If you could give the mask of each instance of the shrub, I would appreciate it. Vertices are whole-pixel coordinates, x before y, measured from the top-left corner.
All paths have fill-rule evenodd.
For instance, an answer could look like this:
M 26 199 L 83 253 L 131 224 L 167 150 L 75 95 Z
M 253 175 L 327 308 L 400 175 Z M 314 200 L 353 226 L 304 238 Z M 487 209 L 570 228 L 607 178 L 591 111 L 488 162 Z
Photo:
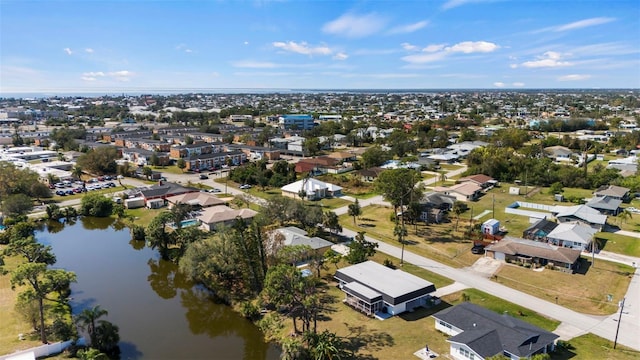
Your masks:
M 145 240 L 145 228 L 142 226 L 133 224 L 130 228 L 130 233 L 133 240 L 141 241 Z
M 250 301 L 246 301 L 241 303 L 240 308 L 241 315 L 248 319 L 253 320 L 258 319 L 260 316 L 260 311 L 257 305 Z
M 396 269 L 396 267 L 392 261 L 391 259 L 385 258 L 383 262 L 383 265 L 387 267 L 392 269 Z
M 81 211 L 82 215 L 88 216 L 103 217 L 107 217 L 111 215 L 113 210 L 113 201 L 101 194 L 95 193 L 84 195 L 81 201 Z

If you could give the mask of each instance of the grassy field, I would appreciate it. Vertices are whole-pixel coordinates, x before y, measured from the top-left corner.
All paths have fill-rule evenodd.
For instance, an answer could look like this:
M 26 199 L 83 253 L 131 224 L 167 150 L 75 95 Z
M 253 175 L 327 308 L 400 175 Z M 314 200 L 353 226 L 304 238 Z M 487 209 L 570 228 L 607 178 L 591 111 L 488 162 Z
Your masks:
M 551 360 L 580 359 L 618 360 L 634 360 L 640 358 L 640 352 L 620 345 L 613 349 L 613 343 L 610 341 L 592 334 L 586 334 L 569 341 L 570 349 L 559 349 L 551 356 Z
M 596 239 L 598 239 L 599 248 L 603 250 L 635 257 L 640 257 L 640 239 L 607 232 L 601 232 L 596 234 Z
M 12 290 L 10 282 L 10 274 L 5 275 L 0 275 L 0 355 L 8 354 L 17 351 L 40 345 L 39 337 L 35 333 L 31 336 L 33 329 L 28 322 L 24 321 L 14 310 L 17 295 L 20 289 Z M 18 257 L 5 257 L 5 270 L 10 271 L 14 269 L 22 260 Z M 26 340 L 18 340 L 18 334 L 26 334 Z M 0 244 L 0 253 L 4 247 Z
M 166 173 L 177 174 L 184 174 L 185 172 L 181 169 L 174 165 L 170 166 L 156 166 L 152 167 L 153 170 L 162 172 Z
M 430 258 L 454 267 L 465 267 L 473 264 L 479 256 L 472 254 L 470 250 L 473 244 L 473 240 L 465 239 L 462 231 L 465 227 L 464 222 L 468 225 L 469 219 L 463 217 L 459 223 L 459 231 L 454 231 L 455 223 L 455 218 L 449 222 L 428 225 L 418 224 L 417 233 L 414 225 L 406 224 L 408 235 L 405 239 L 405 249 L 425 257 Z M 355 227 L 353 223 L 353 219 L 347 215 L 340 216 L 342 227 L 357 231 L 365 231 L 368 235 L 385 242 L 395 245 L 399 245 L 397 238 L 392 234 L 396 223 L 390 220 L 390 216 L 394 211 L 390 208 L 375 205 L 362 208 L 363 212 Z
M 581 266 L 577 273 L 571 274 L 545 269 L 539 272 L 515 265 L 504 265 L 497 274 L 497 281 L 512 288 L 552 302 L 558 297 L 558 304 L 578 312 L 597 315 L 605 315 L 614 313 L 618 309 L 617 304 L 627 291 L 633 269 L 629 266 L 611 262 L 596 260 L 594 267 L 590 259 L 583 257 L 581 261 Z M 607 302 L 607 294 L 613 295 L 613 301 Z

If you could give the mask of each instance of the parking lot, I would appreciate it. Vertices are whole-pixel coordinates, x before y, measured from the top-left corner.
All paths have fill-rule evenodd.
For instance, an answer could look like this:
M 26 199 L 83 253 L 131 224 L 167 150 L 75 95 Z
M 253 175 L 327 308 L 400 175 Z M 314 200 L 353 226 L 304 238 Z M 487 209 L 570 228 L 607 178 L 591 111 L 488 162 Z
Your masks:
M 51 185 L 50 188 L 55 191 L 55 195 L 62 196 L 72 195 L 96 190 L 105 189 L 116 187 L 116 183 L 111 180 L 116 180 L 116 177 L 108 176 L 102 176 L 97 178 L 92 178 L 86 181 L 73 181 L 67 180 Z

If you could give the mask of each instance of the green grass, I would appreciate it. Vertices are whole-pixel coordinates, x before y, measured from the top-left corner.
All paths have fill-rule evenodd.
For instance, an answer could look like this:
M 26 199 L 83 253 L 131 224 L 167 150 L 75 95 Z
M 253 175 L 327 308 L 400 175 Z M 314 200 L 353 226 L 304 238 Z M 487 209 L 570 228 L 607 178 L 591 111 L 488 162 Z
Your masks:
M 548 269 L 537 271 L 511 264 L 504 265 L 492 280 L 512 288 L 551 302 L 556 302 L 556 296 L 558 304 L 578 312 L 596 315 L 606 315 L 614 313 L 618 309 L 617 303 L 625 295 L 632 277 L 633 271 L 632 267 L 625 265 L 596 259 L 594 266 L 590 258 L 582 257 L 580 261 L 580 268 L 574 275 Z M 613 301 L 607 301 L 607 294 L 613 295 Z
M 640 352 L 618 344 L 615 350 L 613 347 L 613 343 L 608 340 L 589 333 L 575 338 L 569 341 L 570 349 L 558 349 L 551 357 L 552 360 L 585 359 L 614 360 L 634 360 L 640 358 Z
M 156 209 L 149 209 L 145 207 L 133 209 L 128 209 L 124 212 L 128 218 L 128 221 L 134 224 L 146 227 L 150 223 L 152 219 L 160 213 L 167 210 L 166 208 Z
M 603 250 L 625 255 L 636 257 L 640 257 L 640 239 L 607 232 L 600 232 L 595 235 L 596 239 L 598 239 L 601 250 Z
M 184 174 L 185 172 L 181 169 L 174 165 L 170 166 L 163 166 L 165 167 L 160 166 L 156 167 L 152 167 L 152 169 L 158 171 L 166 173 L 175 174 Z

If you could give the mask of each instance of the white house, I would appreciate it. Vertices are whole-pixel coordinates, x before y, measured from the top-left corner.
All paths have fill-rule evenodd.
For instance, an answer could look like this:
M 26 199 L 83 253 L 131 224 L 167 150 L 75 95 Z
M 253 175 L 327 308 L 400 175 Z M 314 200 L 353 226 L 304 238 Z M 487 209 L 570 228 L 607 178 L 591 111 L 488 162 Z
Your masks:
M 298 197 L 301 191 L 305 191 L 305 197 L 310 200 L 316 200 L 328 197 L 340 196 L 342 191 L 342 187 L 328 183 L 326 183 L 314 178 L 306 178 L 284 186 L 281 189 L 283 196 L 294 197 L 292 198 Z

